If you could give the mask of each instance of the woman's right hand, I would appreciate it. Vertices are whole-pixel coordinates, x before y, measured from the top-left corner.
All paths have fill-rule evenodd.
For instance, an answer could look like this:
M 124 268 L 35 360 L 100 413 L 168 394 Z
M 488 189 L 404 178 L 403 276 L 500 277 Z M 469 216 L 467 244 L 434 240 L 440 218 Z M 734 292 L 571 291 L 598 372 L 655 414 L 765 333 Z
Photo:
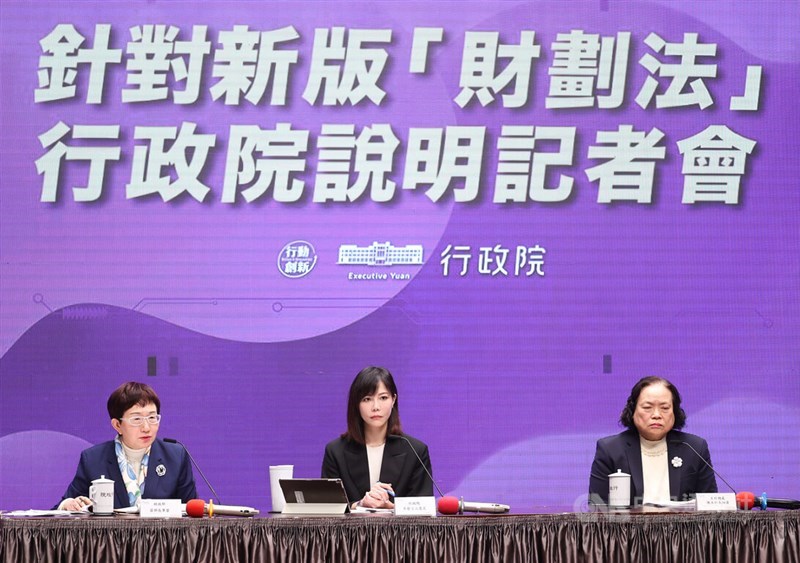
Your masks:
M 90 499 L 84 496 L 80 496 L 75 498 L 69 498 L 65 499 L 59 504 L 58 508 L 59 510 L 76 511 L 80 511 L 89 506 L 93 504 Z
M 361 506 L 368 508 L 394 508 L 394 505 L 389 494 L 392 489 L 391 484 L 381 483 L 379 482 L 374 485 L 370 491 L 368 491 L 360 502 Z

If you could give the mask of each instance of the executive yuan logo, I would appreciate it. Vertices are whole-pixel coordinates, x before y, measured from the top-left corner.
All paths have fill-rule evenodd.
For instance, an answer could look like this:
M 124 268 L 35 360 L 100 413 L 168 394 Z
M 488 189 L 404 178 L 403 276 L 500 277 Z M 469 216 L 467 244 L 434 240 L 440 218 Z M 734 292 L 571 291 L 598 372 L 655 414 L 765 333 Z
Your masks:
M 388 242 L 378 243 L 377 241 L 366 247 L 361 247 L 351 244 L 340 245 L 337 264 L 342 265 L 394 266 L 423 265 L 423 245 L 408 245 L 401 247 L 397 247 Z

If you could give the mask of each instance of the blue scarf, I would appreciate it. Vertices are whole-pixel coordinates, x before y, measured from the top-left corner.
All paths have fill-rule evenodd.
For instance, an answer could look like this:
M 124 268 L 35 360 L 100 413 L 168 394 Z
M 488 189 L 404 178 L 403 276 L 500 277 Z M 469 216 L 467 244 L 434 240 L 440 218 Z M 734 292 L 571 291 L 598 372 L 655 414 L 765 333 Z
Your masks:
M 119 467 L 128 496 L 130 506 L 138 506 L 139 502 L 144 491 L 146 475 L 149 461 L 150 447 L 148 447 L 141 461 L 138 473 L 138 475 L 126 457 L 124 449 L 118 435 L 115 439 L 115 451 Z

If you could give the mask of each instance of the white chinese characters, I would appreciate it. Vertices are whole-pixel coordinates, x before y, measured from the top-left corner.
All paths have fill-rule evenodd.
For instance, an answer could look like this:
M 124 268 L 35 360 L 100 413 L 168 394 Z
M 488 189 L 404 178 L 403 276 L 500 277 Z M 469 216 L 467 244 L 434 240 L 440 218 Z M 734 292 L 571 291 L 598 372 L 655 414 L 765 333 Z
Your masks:
M 393 30 L 335 27 L 314 29 L 311 52 L 301 59 L 299 48 L 304 45 L 302 34 L 292 25 L 266 30 L 251 30 L 248 25 L 237 24 L 210 37 L 208 25 L 193 25 L 190 33 L 176 26 L 163 24 L 135 25 L 128 30 L 129 40 L 122 49 L 111 46 L 112 28 L 110 24 L 95 24 L 92 47 L 85 46 L 86 38 L 70 23 L 60 23 L 42 39 L 35 102 L 44 103 L 80 97 L 88 104 L 102 104 L 107 73 L 116 65 L 124 66 L 127 87 L 119 94 L 122 102 L 135 104 L 168 100 L 180 105 L 193 104 L 199 99 L 202 87 L 207 87 L 213 100 L 227 105 L 252 104 L 286 105 L 288 89 L 298 71 L 298 61 L 307 60 L 306 80 L 301 97 L 309 105 L 335 106 L 369 104 L 380 106 L 390 95 L 382 85 L 390 66 L 391 55 L 397 51 Z M 579 29 L 557 34 L 547 54 L 536 40 L 536 30 L 521 29 L 517 43 L 505 42 L 498 31 L 468 31 L 464 33 L 458 91 L 452 102 L 462 109 L 476 102 L 483 106 L 498 104 L 505 108 L 520 108 L 529 105 L 537 61 L 549 60 L 549 88 L 544 107 L 555 110 L 591 107 L 608 110 L 623 106 L 632 42 L 630 31 L 604 36 Z M 699 33 L 683 33 L 683 42 L 671 42 L 652 32 L 643 41 L 644 54 L 638 64 L 649 73 L 640 86 L 634 102 L 643 108 L 657 108 L 694 107 L 704 110 L 715 104 L 709 84 L 718 77 L 717 44 L 700 42 Z M 436 72 L 432 54 L 443 48 L 444 28 L 419 27 L 411 30 L 409 74 L 424 74 Z M 754 111 L 759 109 L 763 67 L 748 64 L 741 95 L 730 95 L 730 111 Z M 77 81 L 79 73 L 88 73 L 88 80 Z M 78 92 L 78 83 L 86 83 L 86 92 Z M 202 75 L 211 67 L 211 80 Z
M 512 249 L 497 244 L 493 246 L 479 247 L 476 254 L 478 263 L 473 262 L 474 255 L 472 247 L 468 245 L 456 245 L 448 244 L 440 254 L 440 261 L 443 277 L 453 276 L 464 277 L 473 272 L 481 276 L 496 277 L 529 277 L 545 277 L 544 269 L 546 249 L 537 244 L 532 246 L 518 245 L 513 249 L 514 262 L 512 267 L 506 265 Z
M 398 182 L 404 190 L 425 189 L 424 195 L 434 203 L 450 195 L 459 204 L 477 200 L 484 171 L 485 127 L 412 128 L 407 132 L 405 178 L 395 181 L 394 156 L 403 145 L 388 124 L 373 124 L 356 133 L 355 125 L 324 125 L 316 141 L 318 150 L 312 201 L 348 203 L 368 198 L 375 203 L 388 203 L 396 199 Z M 221 198 L 222 203 L 235 203 L 239 194 L 249 203 L 270 196 L 279 203 L 300 202 L 308 182 L 302 178 L 307 169 L 311 131 L 294 129 L 287 123 L 278 123 L 272 130 L 243 124 L 230 127 Z M 576 127 L 503 126 L 498 141 L 493 200 L 496 204 L 535 202 L 556 204 L 568 200 L 575 187 L 575 175 L 566 173 L 575 160 Z M 135 127 L 134 150 L 126 199 L 158 195 L 166 202 L 185 195 L 203 204 L 213 190 L 200 178 L 217 146 L 217 135 L 198 132 L 198 124 L 186 121 L 179 127 Z M 665 135 L 658 128 L 639 132 L 630 125 L 622 125 L 615 131 L 597 131 L 596 143 L 587 149 L 588 158 L 604 161 L 585 170 L 587 180 L 598 183 L 597 203 L 624 201 L 652 204 L 658 162 L 666 159 Z M 38 137 L 45 152 L 35 163 L 43 180 L 40 201 L 53 203 L 59 200 L 59 180 L 65 161 L 89 161 L 88 180 L 86 186 L 71 186 L 74 201 L 91 202 L 100 199 L 108 166 L 121 159 L 120 126 L 73 125 L 60 122 Z M 757 143 L 717 124 L 675 144 L 684 158 L 683 203 L 712 202 L 738 204 L 747 159 Z M 557 185 L 545 185 L 549 169 L 555 168 Z M 558 148 L 537 150 L 537 141 L 555 142 Z

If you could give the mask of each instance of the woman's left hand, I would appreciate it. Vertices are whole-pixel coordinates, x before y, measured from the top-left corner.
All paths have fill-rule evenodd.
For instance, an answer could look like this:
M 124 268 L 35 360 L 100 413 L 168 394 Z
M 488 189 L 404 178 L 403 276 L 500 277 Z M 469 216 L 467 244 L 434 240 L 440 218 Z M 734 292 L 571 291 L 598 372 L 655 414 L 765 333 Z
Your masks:
M 393 490 L 391 484 L 387 484 L 378 482 L 367 492 L 361 502 L 361 505 L 368 508 L 394 508 L 393 497 Z

